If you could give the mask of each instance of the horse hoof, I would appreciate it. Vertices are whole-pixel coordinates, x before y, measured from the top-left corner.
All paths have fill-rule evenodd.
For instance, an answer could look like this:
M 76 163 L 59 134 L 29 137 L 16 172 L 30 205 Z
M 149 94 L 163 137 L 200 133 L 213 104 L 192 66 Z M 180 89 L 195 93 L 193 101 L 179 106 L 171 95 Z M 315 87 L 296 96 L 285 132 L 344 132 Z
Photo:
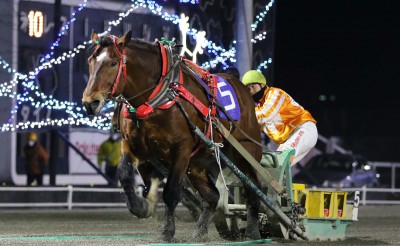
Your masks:
M 149 217 L 150 213 L 149 212 L 149 206 L 146 200 L 144 199 L 139 199 L 139 202 L 135 203 L 132 202 L 128 203 L 127 204 L 130 213 L 138 217 L 139 218 L 145 218 Z M 132 206 L 134 204 L 137 206 Z
M 208 233 L 208 232 L 207 228 L 197 228 L 199 229 L 195 229 L 192 234 L 192 238 L 195 239 L 202 239 L 206 238 L 206 237 Z
M 166 242 L 171 242 L 174 236 L 174 233 L 172 232 L 163 232 L 161 236 L 160 235 L 160 239 Z
M 253 240 L 259 240 L 261 239 L 261 235 L 260 235 L 259 231 L 253 231 L 255 232 L 248 233 L 246 232 L 244 236 L 245 236 L 246 239 Z

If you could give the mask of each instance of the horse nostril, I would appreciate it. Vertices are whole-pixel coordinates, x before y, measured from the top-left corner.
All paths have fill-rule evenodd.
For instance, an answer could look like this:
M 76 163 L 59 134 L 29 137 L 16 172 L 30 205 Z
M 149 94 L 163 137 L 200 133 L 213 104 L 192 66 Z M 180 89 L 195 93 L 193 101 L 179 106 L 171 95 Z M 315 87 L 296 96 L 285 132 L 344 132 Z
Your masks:
M 90 106 L 94 112 L 96 109 L 97 109 L 100 104 L 100 101 L 99 100 L 95 100 L 91 102 L 90 105 Z

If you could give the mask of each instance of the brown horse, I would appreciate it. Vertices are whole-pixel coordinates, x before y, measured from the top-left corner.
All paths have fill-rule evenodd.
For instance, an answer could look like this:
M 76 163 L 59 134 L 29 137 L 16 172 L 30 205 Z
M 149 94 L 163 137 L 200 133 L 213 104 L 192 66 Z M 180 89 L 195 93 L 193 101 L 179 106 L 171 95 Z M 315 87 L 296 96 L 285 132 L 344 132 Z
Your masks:
M 144 183 L 145 188 L 142 192 L 142 196 L 146 199 L 148 206 L 147 213 L 144 217 L 156 216 L 156 209 L 159 199 L 158 189 L 163 181 L 164 177 L 167 177 L 168 170 L 162 168 L 162 164 L 159 160 L 156 164 L 154 160 L 141 163 L 138 167 L 138 171 Z M 127 116 L 125 105 L 120 104 L 116 104 L 111 124 L 114 131 L 119 132 L 124 136 L 129 135 L 128 139 L 130 139 L 132 135 L 136 134 L 137 126 L 129 114 Z M 193 191 L 186 177 L 184 185 L 182 204 L 188 208 L 193 218 L 197 219 L 201 211 L 201 203 L 200 199 Z M 131 209 L 140 209 L 142 208 L 129 206 L 131 213 L 140 215 L 143 210 L 137 211 Z M 123 155 L 128 153 L 122 153 Z
M 180 200 L 182 181 L 186 173 L 203 200 L 203 210 L 197 222 L 193 237 L 197 238 L 205 235 L 209 224 L 212 220 L 219 198 L 219 193 L 208 174 L 209 169 L 218 167 L 218 163 L 211 150 L 203 147 L 202 141 L 193 131 L 193 126 L 213 133 L 212 121 L 220 121 L 253 157 L 259 161 L 261 157 L 261 146 L 248 138 L 260 142 L 260 129 L 255 116 L 254 103 L 248 89 L 238 80 L 228 75 L 220 74 L 233 87 L 240 109 L 240 118 L 234 122 L 219 118 L 220 113 L 215 114 L 215 99 L 207 89 L 199 83 L 199 76 L 204 80 L 212 79 L 204 70 L 196 68 L 196 66 L 181 58 L 175 59 L 161 43 L 150 43 L 140 40 L 131 40 L 131 31 L 119 38 L 109 35 L 100 38 L 96 33 L 92 33 L 92 40 L 96 45 L 93 53 L 88 60 L 90 76 L 88 84 L 84 92 L 82 101 L 89 115 L 98 114 L 105 103 L 111 99 L 122 101 L 132 109 L 137 109 L 137 119 L 129 123 L 138 125 L 136 131 L 130 134 L 123 134 L 122 147 L 123 155 L 118 169 L 120 181 L 124 189 L 128 206 L 138 218 L 147 215 L 148 206 L 146 201 L 136 196 L 133 183 L 133 166 L 137 167 L 141 163 L 152 158 L 162 159 L 169 171 L 169 175 L 163 191 L 163 200 L 166 205 L 161 237 L 169 242 L 175 234 L 175 224 L 174 215 L 176 206 Z M 210 137 L 215 142 L 224 144 L 222 150 L 252 182 L 259 186 L 257 175 L 245 159 L 228 143 L 215 131 Z M 260 203 L 256 195 L 246 185 L 247 207 L 247 224 L 245 236 L 254 239 L 259 239 L 258 214 Z M 216 85 L 211 89 L 216 93 Z

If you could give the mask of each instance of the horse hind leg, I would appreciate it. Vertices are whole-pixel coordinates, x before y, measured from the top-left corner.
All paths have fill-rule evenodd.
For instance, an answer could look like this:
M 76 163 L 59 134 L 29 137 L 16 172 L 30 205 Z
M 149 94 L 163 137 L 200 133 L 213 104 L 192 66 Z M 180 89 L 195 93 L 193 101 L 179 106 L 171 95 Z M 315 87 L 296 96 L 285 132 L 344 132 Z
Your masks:
M 262 239 L 261 238 L 259 227 L 259 208 L 260 206 L 258 197 L 254 195 L 254 191 L 250 190 L 251 189 L 246 189 L 246 194 L 248 198 L 247 201 L 246 205 L 247 209 L 247 224 L 245 233 L 245 237 L 254 240 Z
M 121 161 L 118 167 L 118 177 L 123 188 L 128 208 L 131 213 L 139 218 L 144 218 L 149 216 L 149 207 L 147 200 L 137 195 L 135 191 L 134 178 L 134 170 L 132 165 L 130 161 L 129 153 L 124 153 L 122 156 Z
M 195 188 L 200 194 L 203 199 L 202 206 L 202 212 L 200 215 L 195 228 L 193 232 L 192 237 L 196 239 L 205 239 L 208 233 L 208 229 L 209 225 L 213 220 L 219 198 L 219 193 L 214 184 L 209 174 L 204 170 L 197 170 L 193 168 L 190 173 L 190 179 L 192 184 Z
M 244 186 L 247 199 L 246 198 L 247 216 L 247 224 L 245 233 L 245 237 L 254 240 L 262 239 L 260 234 L 258 217 L 259 217 L 260 200 L 259 198 L 254 191 L 247 186 Z M 251 182 L 253 182 L 256 186 L 260 188 L 260 185 L 256 175 L 254 171 L 249 167 L 244 172 L 245 176 L 249 178 Z

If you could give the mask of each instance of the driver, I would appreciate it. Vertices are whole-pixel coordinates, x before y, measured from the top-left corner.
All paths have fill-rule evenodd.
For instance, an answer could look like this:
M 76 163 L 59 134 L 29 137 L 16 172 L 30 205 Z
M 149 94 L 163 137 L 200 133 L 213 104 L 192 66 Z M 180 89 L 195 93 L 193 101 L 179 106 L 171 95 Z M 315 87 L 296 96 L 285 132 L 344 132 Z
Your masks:
M 290 149 L 295 149 L 295 155 L 291 157 L 291 165 L 298 163 L 316 144 L 318 137 L 318 133 L 316 125 L 316 121 L 310 113 L 301 106 L 289 95 L 281 89 L 267 86 L 266 79 L 261 73 L 256 70 L 250 70 L 243 75 L 242 83 L 248 87 L 255 103 L 256 116 L 261 128 L 267 135 L 271 139 L 278 145 L 278 151 Z

